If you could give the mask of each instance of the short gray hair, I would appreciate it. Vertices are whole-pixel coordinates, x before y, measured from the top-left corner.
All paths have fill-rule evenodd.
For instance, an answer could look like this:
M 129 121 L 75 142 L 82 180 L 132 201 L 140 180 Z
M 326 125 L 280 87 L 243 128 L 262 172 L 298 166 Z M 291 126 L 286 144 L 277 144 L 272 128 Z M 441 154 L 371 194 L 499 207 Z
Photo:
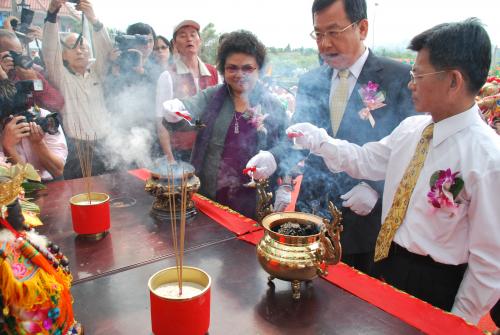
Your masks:
M 17 38 L 16 34 L 12 31 L 5 29 L 0 29 L 0 40 L 6 38 L 12 40 Z

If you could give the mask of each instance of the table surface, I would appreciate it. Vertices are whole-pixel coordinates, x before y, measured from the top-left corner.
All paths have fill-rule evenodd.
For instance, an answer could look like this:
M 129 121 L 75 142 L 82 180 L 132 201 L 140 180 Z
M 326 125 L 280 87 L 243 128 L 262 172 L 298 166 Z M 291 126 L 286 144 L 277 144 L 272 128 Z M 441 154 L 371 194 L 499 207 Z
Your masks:
M 76 317 L 84 326 L 87 334 L 151 334 L 148 283 L 149 277 L 160 269 L 175 265 L 175 258 L 172 253 L 170 226 L 158 223 L 148 215 L 153 198 L 144 191 L 144 182 L 126 172 L 93 177 L 93 190 L 108 193 L 112 200 L 122 197 L 134 198 L 137 202 L 133 206 L 121 208 L 111 207 L 111 232 L 100 241 L 86 240 L 76 236 L 72 229 L 68 198 L 83 191 L 84 185 L 82 179 L 49 183 L 47 190 L 40 193 L 37 200 L 42 209 L 41 218 L 45 225 L 39 231 L 60 246 L 69 259 L 74 281 L 72 289 Z M 310 285 L 302 284 L 302 298 L 295 302 L 291 296 L 290 283 L 275 279 L 275 289 L 270 288 L 267 283 L 267 276 L 258 263 L 254 246 L 237 239 L 234 234 L 200 212 L 186 227 L 186 250 L 184 264 L 201 268 L 212 277 L 212 293 L 210 334 L 420 334 L 421 332 L 389 314 L 322 279 L 314 279 Z
M 102 239 L 97 241 L 79 237 L 73 232 L 69 200 L 72 196 L 83 192 L 85 188 L 83 180 L 79 179 L 49 183 L 47 190 L 39 193 L 37 201 L 42 210 L 41 219 L 45 225 L 37 229 L 54 243 L 60 246 L 64 254 L 69 258 L 70 266 L 75 283 L 112 273 L 160 259 L 173 253 L 170 224 L 160 223 L 149 215 L 152 203 L 154 198 L 144 191 L 144 182 L 127 173 L 119 173 L 93 177 L 93 191 L 109 193 L 111 205 L 118 199 L 129 198 L 135 200 L 135 205 L 128 207 L 111 207 L 111 227 L 109 233 Z M 186 223 L 186 250 L 223 240 L 233 238 L 234 234 L 201 213 Z
M 302 297 L 298 302 L 292 299 L 290 283 L 275 279 L 275 290 L 271 289 L 267 283 L 267 276 L 258 263 L 254 246 L 242 241 L 234 239 L 198 248 L 185 253 L 185 265 L 200 267 L 212 277 L 210 334 L 384 334 L 421 334 L 417 330 L 385 312 L 320 278 L 314 279 L 310 285 L 303 283 L 301 289 Z M 160 261 L 79 284 L 72 289 L 75 300 L 75 314 L 84 325 L 88 334 L 151 334 L 148 282 L 149 277 L 161 269 L 175 265 L 175 258 L 169 257 Z

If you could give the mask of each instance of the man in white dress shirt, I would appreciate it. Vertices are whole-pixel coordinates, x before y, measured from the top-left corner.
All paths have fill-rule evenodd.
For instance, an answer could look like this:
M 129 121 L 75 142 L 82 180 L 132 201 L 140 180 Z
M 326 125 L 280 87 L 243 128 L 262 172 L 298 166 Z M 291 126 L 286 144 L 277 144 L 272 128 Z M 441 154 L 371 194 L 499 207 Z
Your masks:
M 407 118 L 388 136 L 377 142 L 371 142 L 361 146 L 329 137 L 325 131 L 307 123 L 293 125 L 286 131 L 303 133 L 296 140 L 298 144 L 321 157 L 332 172 L 344 171 L 355 178 L 385 181 L 382 210 L 382 229 L 378 236 L 375 257 L 381 275 L 388 283 L 436 306 L 452 312 L 472 323 L 477 323 L 500 298 L 500 213 L 497 200 L 500 189 L 500 137 L 482 121 L 474 99 L 487 77 L 491 59 L 491 44 L 488 36 L 478 19 L 469 19 L 462 22 L 441 24 L 414 37 L 408 48 L 418 52 L 409 85 L 416 111 L 429 114 Z

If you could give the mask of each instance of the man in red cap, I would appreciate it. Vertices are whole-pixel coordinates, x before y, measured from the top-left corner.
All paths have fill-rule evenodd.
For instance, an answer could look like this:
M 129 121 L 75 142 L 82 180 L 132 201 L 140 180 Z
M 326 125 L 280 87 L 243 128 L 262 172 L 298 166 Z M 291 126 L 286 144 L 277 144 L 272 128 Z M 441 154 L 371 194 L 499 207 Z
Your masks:
M 173 40 L 177 53 L 169 72 L 170 72 L 172 79 L 174 98 L 182 98 L 193 95 L 202 90 L 218 83 L 218 73 L 214 66 L 204 63 L 198 56 L 202 41 L 199 33 L 200 25 L 196 22 L 192 20 L 184 20 L 175 26 L 173 33 Z M 183 124 L 181 128 L 171 129 L 168 130 L 162 126 L 158 127 L 161 146 L 165 154 L 169 160 L 173 160 L 174 155 L 176 160 L 189 161 L 192 147 L 197 133 L 188 124 Z M 160 90 L 162 84 L 159 80 L 158 85 L 158 90 Z

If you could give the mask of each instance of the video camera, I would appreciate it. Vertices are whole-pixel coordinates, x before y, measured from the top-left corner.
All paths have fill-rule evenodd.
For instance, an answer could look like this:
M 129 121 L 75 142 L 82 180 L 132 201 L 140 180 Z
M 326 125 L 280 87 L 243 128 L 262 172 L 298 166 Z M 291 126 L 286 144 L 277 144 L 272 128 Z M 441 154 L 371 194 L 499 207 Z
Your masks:
M 130 35 L 120 34 L 115 37 L 115 41 L 118 48 L 121 52 L 118 62 L 120 66 L 120 69 L 127 69 L 135 67 L 140 65 L 141 56 L 138 52 L 129 50 L 145 46 L 148 44 L 148 37 L 144 35 L 134 34 L 136 35 Z
M 30 31 L 30 27 L 32 23 L 34 15 L 34 11 L 27 8 L 22 8 L 21 13 L 21 19 L 20 24 L 18 19 L 11 19 L 10 23 L 12 28 L 13 28 L 17 35 L 21 37 L 26 37 L 26 34 Z
M 51 113 L 44 117 L 42 117 L 38 108 L 32 108 L 34 105 L 33 92 L 43 90 L 43 84 L 41 80 L 23 80 L 15 83 L 15 95 L 0 97 L 1 105 L 1 118 L 3 121 L 3 126 L 8 121 L 10 116 L 24 116 L 26 121 L 18 121 L 21 122 L 34 122 L 41 127 L 44 132 L 53 135 L 58 133 L 58 129 L 60 124 L 57 113 Z

